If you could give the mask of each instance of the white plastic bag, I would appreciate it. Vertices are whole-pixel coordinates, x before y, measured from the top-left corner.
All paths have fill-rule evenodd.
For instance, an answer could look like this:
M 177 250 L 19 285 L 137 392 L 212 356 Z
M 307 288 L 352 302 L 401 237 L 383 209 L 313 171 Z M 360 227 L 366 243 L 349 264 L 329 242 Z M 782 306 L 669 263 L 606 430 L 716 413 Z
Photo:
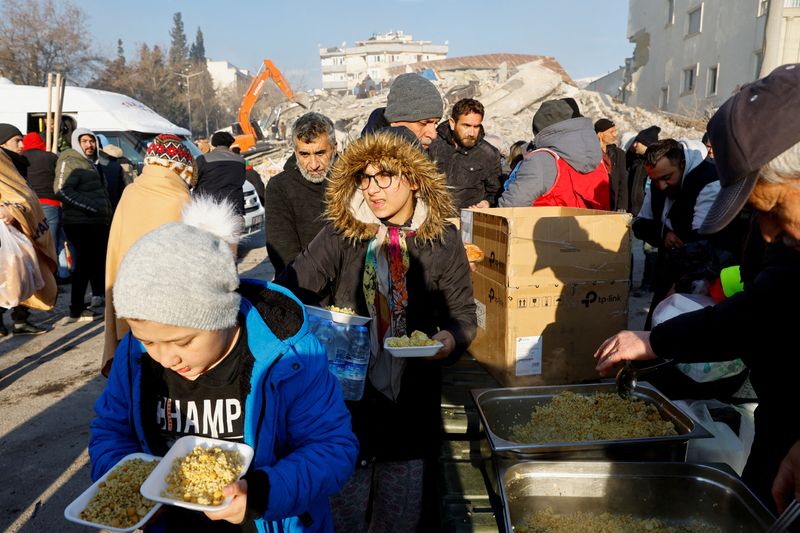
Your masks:
M 715 303 L 713 299 L 708 296 L 693 294 L 675 293 L 666 298 L 657 305 L 654 311 L 652 321 L 653 327 L 674 317 L 682 314 L 704 308 Z M 700 383 L 706 383 L 737 375 L 745 369 L 744 363 L 739 359 L 728 361 L 692 363 L 680 363 L 676 365 L 679 370 L 694 381 Z
M 0 222 L 0 307 L 10 308 L 27 299 L 44 286 L 44 281 L 41 274 L 35 248 L 33 242 L 11 225 Z
M 694 463 L 726 463 L 740 475 L 744 469 L 752 444 L 754 436 L 754 427 L 753 404 L 747 404 L 743 406 L 731 406 L 715 400 L 701 400 L 692 402 L 679 401 L 674 402 L 686 411 L 705 428 L 713 434 L 713 438 L 703 439 L 693 439 L 688 442 L 687 462 Z M 726 423 L 713 420 L 709 409 L 732 407 L 741 414 L 738 436 Z

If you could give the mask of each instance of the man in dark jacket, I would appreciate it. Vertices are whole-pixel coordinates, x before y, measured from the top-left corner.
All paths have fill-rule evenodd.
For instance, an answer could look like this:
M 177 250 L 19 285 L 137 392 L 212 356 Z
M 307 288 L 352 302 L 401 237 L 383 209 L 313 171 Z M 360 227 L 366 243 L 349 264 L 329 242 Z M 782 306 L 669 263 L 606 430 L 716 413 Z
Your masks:
M 127 184 L 123 167 L 116 157 L 113 155 L 115 146 L 111 144 L 112 148 L 108 153 L 105 146 L 100 147 L 98 153 L 98 164 L 105 180 L 112 208 L 112 214 L 116 209 L 121 197 L 123 191 Z
M 594 125 L 594 129 L 600 143 L 603 163 L 609 175 L 610 193 L 610 210 L 615 211 L 630 211 L 628 192 L 627 173 L 625 162 L 625 152 L 617 146 L 617 130 L 615 124 L 607 118 L 600 118 Z
M 509 183 L 498 202 L 499 207 L 528 207 L 532 205 L 555 205 L 601 209 L 609 209 L 609 194 L 608 174 L 602 164 L 602 153 L 590 119 L 581 116 L 576 103 L 572 98 L 545 101 L 534 115 L 532 123 L 536 150 L 527 153 L 517 170 L 513 182 Z
M 399 76 L 392 82 L 387 97 L 387 106 L 373 111 L 370 116 L 367 123 L 362 131 L 362 135 L 387 130 L 401 137 L 427 151 L 433 141 L 437 136 L 436 127 L 443 114 L 443 105 L 440 93 L 433 83 L 416 73 L 407 73 Z
M 742 291 L 716 305 L 676 317 L 657 326 L 650 332 L 623 331 L 605 341 L 595 354 L 598 372 L 606 376 L 619 361 L 665 358 L 686 362 L 722 361 L 741 358 L 750 368 L 750 379 L 759 401 L 755 414 L 755 437 L 742 478 L 767 506 L 775 508 L 770 490 L 781 461 L 800 436 L 800 425 L 796 416 L 800 406 L 797 378 L 800 373 L 800 359 L 792 353 L 797 337 L 797 303 L 800 299 L 800 191 L 800 121 L 796 120 L 796 109 L 800 108 L 800 64 L 780 66 L 767 77 L 745 86 L 725 102 L 712 118 L 708 127 L 722 187 L 700 229 L 701 233 L 714 233 L 726 228 L 748 202 L 759 213 L 758 222 L 762 235 L 769 244 L 760 272 Z M 779 498 L 784 506 L 788 495 L 779 492 Z
M 283 172 L 271 178 L 267 185 L 265 211 L 266 244 L 269 258 L 275 269 L 277 277 L 317 234 L 325 224 L 323 217 L 327 179 L 334 162 L 336 151 L 336 144 L 334 126 L 330 119 L 316 112 L 309 112 L 298 118 L 293 127 L 294 157 L 287 161 Z
M 500 152 L 495 147 L 485 140 L 482 122 L 484 115 L 484 107 L 479 101 L 472 99 L 462 99 L 455 104 L 448 122 L 443 122 L 437 129 L 438 136 L 430 145 L 429 153 L 436 163 L 438 170 L 446 175 L 448 187 L 454 198 L 455 207 L 459 209 L 471 207 L 490 207 L 496 205 L 496 199 L 500 186 L 500 178 L 502 173 Z
M 71 137 L 72 148 L 63 151 L 58 159 L 53 190 L 62 204 L 64 231 L 74 249 L 74 268 L 72 276 L 71 299 L 69 316 L 64 319 L 64 323 L 91 321 L 98 317 L 87 309 L 84 300 L 87 285 L 91 283 L 93 308 L 102 305 L 105 292 L 105 266 L 107 246 L 112 209 L 104 179 L 97 164 L 98 140 L 92 132 L 84 128 L 76 128 Z
M 644 155 L 648 147 L 658 141 L 658 136 L 661 130 L 659 126 L 652 126 L 639 132 L 632 142 L 625 155 L 625 163 L 628 174 L 628 185 L 629 213 L 637 216 L 643 204 L 646 187 L 647 174 L 644 168 Z
M 654 307 L 666 297 L 675 282 L 684 275 L 689 274 L 684 255 L 681 250 L 686 244 L 703 240 L 698 231 L 719 191 L 719 182 L 715 165 L 706 160 L 705 147 L 698 141 L 676 141 L 672 139 L 664 139 L 650 146 L 645 155 L 645 169 L 651 181 L 651 186 L 646 193 L 642 208 L 632 225 L 634 235 L 657 249 L 658 255 L 654 277 L 654 294 L 645 326 L 649 328 Z
M 213 134 L 211 140 L 212 150 L 196 159 L 198 174 L 198 180 L 193 193 L 197 195 L 207 195 L 220 200 L 227 199 L 232 201 L 237 213 L 244 217 L 245 212 L 243 186 L 245 179 L 245 163 L 243 158 L 229 149 L 235 140 L 229 132 L 220 131 Z

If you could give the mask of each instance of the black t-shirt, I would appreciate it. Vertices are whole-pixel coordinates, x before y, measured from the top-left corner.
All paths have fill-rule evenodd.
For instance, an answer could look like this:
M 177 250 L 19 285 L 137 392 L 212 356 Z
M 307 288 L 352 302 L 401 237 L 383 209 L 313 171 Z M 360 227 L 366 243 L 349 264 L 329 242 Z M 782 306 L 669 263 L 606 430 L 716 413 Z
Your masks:
M 165 368 L 148 356 L 142 356 L 142 411 L 144 431 L 153 454 L 163 456 L 178 438 L 188 435 L 196 435 L 243 443 L 245 401 L 250 389 L 249 383 L 254 359 L 248 348 L 246 331 L 243 326 L 238 339 L 228 356 L 216 366 L 193 381 L 185 379 L 175 372 Z M 169 531 L 176 530 L 227 532 L 256 531 L 253 522 L 236 525 L 223 521 L 211 521 L 201 512 L 176 507 L 168 506 L 164 517 Z M 240 316 L 239 324 L 244 324 L 244 319 Z

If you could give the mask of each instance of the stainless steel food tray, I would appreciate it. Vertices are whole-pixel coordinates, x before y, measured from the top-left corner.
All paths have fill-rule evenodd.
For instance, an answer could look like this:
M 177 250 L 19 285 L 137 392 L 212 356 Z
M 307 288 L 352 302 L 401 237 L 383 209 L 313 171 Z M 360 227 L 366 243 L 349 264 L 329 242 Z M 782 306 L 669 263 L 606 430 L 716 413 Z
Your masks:
M 523 525 L 530 513 L 550 507 L 555 513 L 569 514 L 578 511 L 598 513 L 606 512 L 628 514 L 638 518 L 657 518 L 671 525 L 686 524 L 694 520 L 717 526 L 726 532 L 764 532 L 775 519 L 769 512 L 736 476 L 710 466 L 681 463 L 642 462 L 638 463 L 526 461 L 501 465 L 498 473 L 506 531 L 511 532 Z
M 640 381 L 633 396 L 656 406 L 664 419 L 673 421 L 679 435 L 615 440 L 550 443 L 526 443 L 516 442 L 510 437 L 512 427 L 528 421 L 533 407 L 549 402 L 558 393 L 569 391 L 579 394 L 616 393 L 615 383 L 483 389 L 471 390 L 472 395 L 482 421 L 486 435 L 493 453 L 502 456 L 533 458 L 545 458 L 549 460 L 604 460 L 637 461 L 642 460 L 665 461 L 685 461 L 688 439 L 712 437 L 710 433 L 648 383 Z

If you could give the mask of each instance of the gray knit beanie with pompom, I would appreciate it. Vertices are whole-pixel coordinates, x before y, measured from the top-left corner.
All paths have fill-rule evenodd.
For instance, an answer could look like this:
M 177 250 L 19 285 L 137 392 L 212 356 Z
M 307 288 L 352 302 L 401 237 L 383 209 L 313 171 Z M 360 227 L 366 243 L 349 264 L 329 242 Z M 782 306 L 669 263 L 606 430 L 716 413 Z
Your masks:
M 189 202 L 183 209 L 183 220 L 162 226 L 146 234 L 133 245 L 123 259 L 113 287 L 113 302 L 118 318 L 146 320 L 163 324 L 209 331 L 226 329 L 235 325 L 240 302 L 238 272 L 230 244 L 238 242 L 243 223 L 230 202 L 219 202 L 207 197 L 198 197 Z

